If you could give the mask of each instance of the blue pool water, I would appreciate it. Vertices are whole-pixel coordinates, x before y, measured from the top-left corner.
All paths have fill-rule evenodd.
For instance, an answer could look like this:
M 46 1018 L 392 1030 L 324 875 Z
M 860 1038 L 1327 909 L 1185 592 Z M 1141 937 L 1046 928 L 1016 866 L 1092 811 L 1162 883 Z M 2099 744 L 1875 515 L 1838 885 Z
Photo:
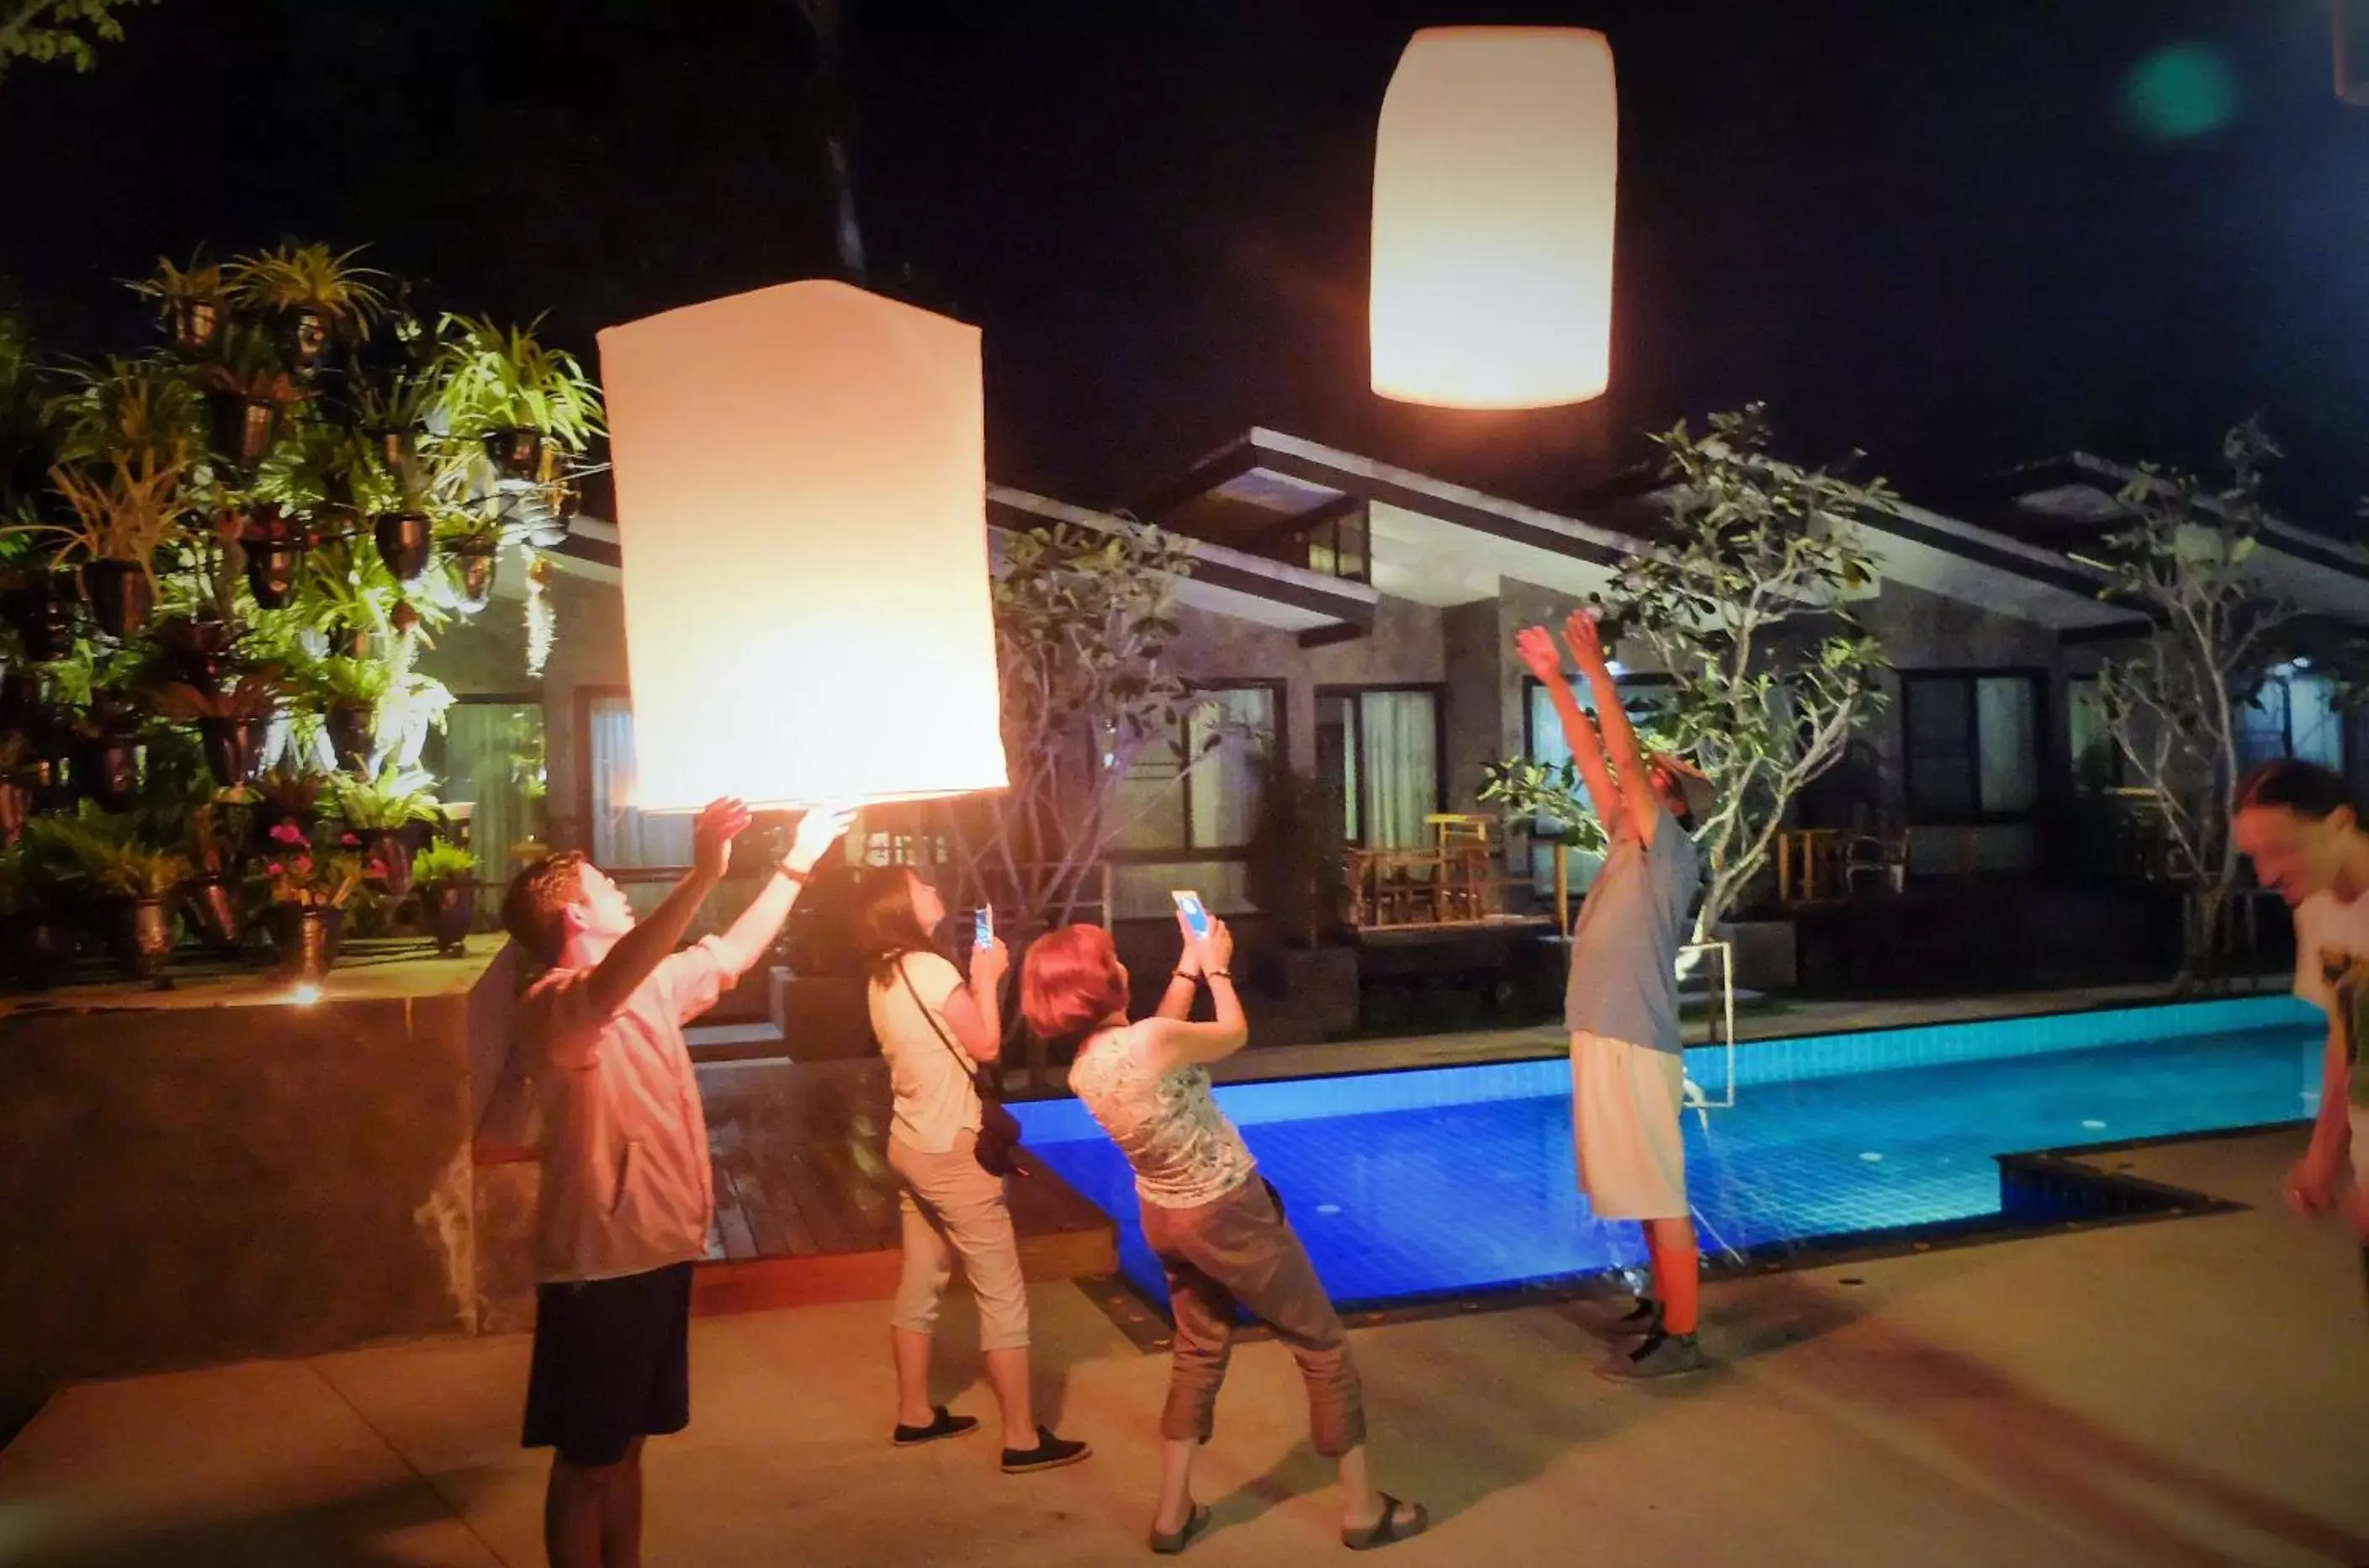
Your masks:
M 1715 1253 L 1997 1213 L 2001 1198 L 1996 1155 L 2295 1120 L 2317 1109 L 2319 1015 L 2288 997 L 2264 998 L 1757 1044 L 1738 1047 L 1736 1104 L 1684 1116 L 1689 1184 L 1705 1252 Z M 1595 1220 L 1574 1185 L 1567 1062 L 1541 1061 L 1236 1085 L 1218 1091 L 1287 1207 L 1336 1302 L 1364 1306 L 1507 1287 L 1633 1265 L 1642 1259 L 1637 1227 Z M 1127 1167 L 1073 1100 L 1015 1105 L 1032 1146 L 1061 1177 L 1119 1220 L 1122 1269 L 1153 1300 L 1165 1299 L 1160 1268 L 1143 1244 Z M 1726 1052 L 1689 1050 L 1688 1075 L 1715 1099 L 1726 1089 Z

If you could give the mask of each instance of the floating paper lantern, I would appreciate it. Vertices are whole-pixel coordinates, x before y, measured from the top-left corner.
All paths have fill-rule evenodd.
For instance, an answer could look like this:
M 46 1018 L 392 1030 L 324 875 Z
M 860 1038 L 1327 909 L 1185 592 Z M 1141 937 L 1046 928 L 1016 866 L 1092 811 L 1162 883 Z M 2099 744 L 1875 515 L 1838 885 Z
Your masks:
M 1471 408 L 1540 408 L 1601 396 L 1608 388 L 1617 155 L 1617 106 L 1612 52 L 1601 33 L 1571 29 L 1453 28 L 1417 31 L 1402 55 L 1385 97 L 1376 151 L 1369 332 L 1374 392 L 1397 400 Z
M 636 764 L 631 804 L 644 810 L 689 810 L 727 794 L 765 807 L 930 797 L 1006 785 L 986 538 L 980 337 L 976 328 L 833 281 L 802 281 L 670 312 L 599 335 L 613 459 Z

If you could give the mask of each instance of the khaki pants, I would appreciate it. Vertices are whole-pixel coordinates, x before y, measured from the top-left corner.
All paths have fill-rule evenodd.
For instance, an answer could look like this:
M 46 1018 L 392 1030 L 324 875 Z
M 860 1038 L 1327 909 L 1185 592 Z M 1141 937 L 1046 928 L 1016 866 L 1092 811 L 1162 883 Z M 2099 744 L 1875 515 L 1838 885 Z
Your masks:
M 1239 1308 L 1267 1323 L 1291 1350 L 1307 1387 L 1314 1447 L 1325 1458 L 1337 1458 L 1364 1442 L 1366 1434 L 1360 1386 L 1343 1327 L 1300 1242 L 1280 1215 L 1263 1180 L 1254 1178 L 1215 1202 L 1184 1210 L 1141 1205 L 1146 1240 L 1165 1268 L 1175 1324 L 1170 1391 L 1161 1418 L 1160 1432 L 1167 1440 L 1208 1442 L 1213 1432 L 1215 1402 L 1226 1371 Z
M 902 1273 L 894 1306 L 893 1326 L 926 1336 L 933 1332 L 941 1301 L 958 1255 L 978 1307 L 981 1350 L 1024 1348 L 1029 1345 L 1028 1304 L 1003 1180 L 983 1170 L 975 1155 L 975 1135 L 966 1130 L 945 1153 L 920 1152 L 892 1135 L 888 1141 L 888 1162 L 901 1182 Z

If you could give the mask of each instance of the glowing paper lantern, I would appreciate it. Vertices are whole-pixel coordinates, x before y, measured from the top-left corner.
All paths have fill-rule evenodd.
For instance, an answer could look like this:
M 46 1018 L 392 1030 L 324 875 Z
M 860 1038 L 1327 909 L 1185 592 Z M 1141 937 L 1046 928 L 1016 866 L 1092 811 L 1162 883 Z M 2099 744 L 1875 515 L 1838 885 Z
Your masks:
M 1471 408 L 1523 408 L 1571 404 L 1599 396 L 1608 389 L 1617 156 L 1617 105 L 1612 52 L 1601 33 L 1565 28 L 1448 28 L 1417 31 L 1402 55 L 1384 99 L 1377 146 L 1372 227 L 1370 333 L 1373 391 L 1390 399 Z
M 727 794 L 768 806 L 940 796 L 1007 784 L 989 583 L 979 333 L 973 327 L 833 281 L 802 281 L 673 311 L 599 334 L 615 475 L 637 773 L 630 803 L 645 810 L 689 810 Z

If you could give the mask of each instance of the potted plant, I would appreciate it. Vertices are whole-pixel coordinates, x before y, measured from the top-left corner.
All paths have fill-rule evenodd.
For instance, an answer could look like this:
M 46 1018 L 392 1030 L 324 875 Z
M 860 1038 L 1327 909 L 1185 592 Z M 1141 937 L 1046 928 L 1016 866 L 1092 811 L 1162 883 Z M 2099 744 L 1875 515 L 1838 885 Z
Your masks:
M 215 355 L 198 369 L 198 377 L 208 396 L 214 453 L 235 467 L 252 470 L 273 447 L 283 410 L 303 395 L 270 342 L 259 332 L 235 328 L 225 333 Z
M 376 724 L 379 712 L 394 688 L 394 671 L 382 660 L 339 653 L 318 661 L 313 673 L 319 695 L 323 718 L 337 756 L 342 766 L 360 773 L 369 769 L 376 745 Z
M 180 854 L 143 845 L 130 819 L 110 819 L 85 813 L 74 818 L 46 819 L 42 826 L 56 847 L 71 861 L 74 875 L 90 890 L 109 917 L 112 944 L 132 972 L 142 978 L 153 977 L 161 968 L 176 940 L 176 922 L 170 902 L 189 873 L 189 864 Z
M 239 674 L 228 687 L 182 681 L 166 681 L 151 689 L 150 702 L 156 714 L 169 722 L 194 725 L 199 731 L 209 772 L 220 786 L 232 789 L 252 783 L 262 761 L 267 736 L 289 687 L 277 666 L 266 665 Z
M 434 779 L 425 771 L 387 769 L 373 779 L 338 778 L 331 782 L 332 801 L 344 826 L 357 837 L 365 865 L 398 899 L 410 890 L 413 847 L 402 841 L 406 829 L 434 820 L 438 807 L 429 788 Z
M 109 814 L 129 810 L 139 789 L 141 715 L 125 701 L 107 692 L 94 692 L 86 707 L 70 722 L 76 744 L 72 761 L 73 778 L 83 797 Z
M 242 950 L 246 933 L 246 915 L 238 883 L 243 860 L 236 833 L 226 830 L 225 814 L 233 808 L 210 804 L 195 807 L 188 816 L 185 855 L 192 869 L 184 889 L 185 910 L 202 943 L 214 953 L 233 957 Z
M 268 771 L 257 781 L 253 791 L 259 807 L 256 823 L 257 833 L 267 837 L 281 825 L 294 825 L 301 834 L 310 834 L 315 822 L 319 802 L 329 781 L 329 776 L 306 770 L 292 759 Z
M 399 581 L 408 582 L 417 579 L 426 569 L 433 555 L 434 519 L 425 510 L 407 509 L 378 514 L 373 521 L 374 540 L 383 560 Z
M 352 265 L 362 246 L 339 254 L 320 244 L 300 245 L 291 241 L 263 254 L 237 258 L 231 270 L 233 284 L 242 303 L 276 315 L 286 324 L 294 367 L 300 374 L 311 375 L 326 359 L 334 331 L 342 330 L 354 338 L 367 338 L 371 322 L 385 306 L 385 295 L 373 280 L 386 276 L 378 270 Z
M 259 608 L 273 611 L 285 608 L 292 599 L 305 556 L 308 541 L 305 529 L 273 504 L 262 504 L 246 511 L 239 538 L 249 589 Z
M 269 904 L 271 935 L 283 967 L 296 978 L 318 980 L 334 962 L 341 938 L 345 910 L 363 882 L 362 858 L 341 846 L 323 845 L 293 821 L 282 821 L 269 830 L 262 876 Z
M 179 492 L 187 466 L 179 455 L 146 451 L 127 454 L 110 465 L 104 480 L 62 464 L 51 470 L 52 484 L 75 515 L 74 525 L 34 524 L 18 527 L 61 536 L 55 562 L 62 567 L 79 561 L 94 619 L 109 635 L 122 640 L 145 624 L 153 610 L 155 591 L 154 559 L 159 551 L 182 535 L 184 511 Z
M 555 477 L 557 452 L 580 452 L 602 431 L 602 413 L 599 389 L 572 355 L 541 345 L 530 328 L 503 329 L 483 320 L 458 316 L 450 319 L 457 334 L 445 349 L 445 409 L 448 428 L 456 439 L 477 439 L 504 479 L 545 483 Z
M 10 573 L 0 589 L 0 613 L 17 634 L 26 659 L 40 664 L 63 657 L 70 647 L 74 634 L 73 589 L 54 570 L 30 568 Z
M 223 323 L 230 295 L 223 266 L 203 261 L 201 248 L 185 270 L 161 256 L 152 278 L 126 284 L 135 293 L 155 303 L 159 322 L 173 348 L 192 354 L 211 345 Z
M 490 601 L 502 536 L 499 515 L 484 511 L 456 511 L 449 514 L 440 535 L 445 554 L 452 566 L 458 608 L 465 614 L 477 613 Z
M 463 847 L 438 839 L 418 852 L 411 860 L 410 879 L 418 893 L 420 917 L 441 954 L 452 955 L 461 952 L 475 921 L 477 856 Z
M 10 978 L 26 990 L 44 991 L 63 978 L 74 960 L 72 931 L 56 916 L 53 905 L 55 876 L 40 853 L 29 846 L 13 843 L 0 851 L 0 960 Z

